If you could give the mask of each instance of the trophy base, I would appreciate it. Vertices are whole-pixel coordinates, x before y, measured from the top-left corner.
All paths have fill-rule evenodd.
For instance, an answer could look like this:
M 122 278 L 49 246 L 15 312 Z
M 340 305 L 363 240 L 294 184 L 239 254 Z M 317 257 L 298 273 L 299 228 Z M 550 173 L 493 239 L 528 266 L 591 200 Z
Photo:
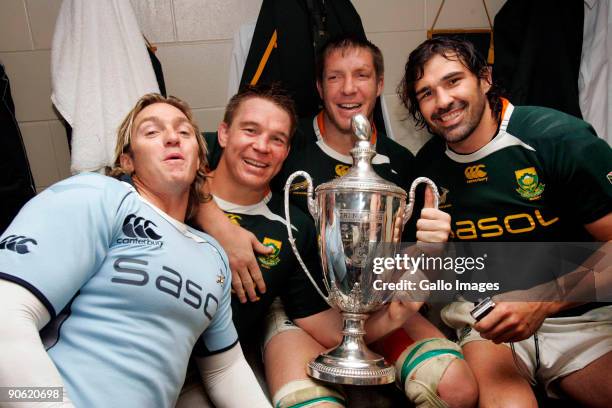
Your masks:
M 395 379 L 395 368 L 385 361 L 383 357 L 368 349 L 363 338 L 364 331 L 357 329 L 362 328 L 367 315 L 352 313 L 343 313 L 344 321 L 343 340 L 339 346 L 320 355 L 308 364 L 307 373 L 312 377 L 319 380 L 338 384 L 353 385 L 381 385 L 392 383 Z
M 308 364 L 307 372 L 312 377 L 319 380 L 338 384 L 351 385 L 382 385 L 394 382 L 395 378 L 395 372 L 394 367 L 389 365 L 381 356 L 380 361 L 370 362 L 365 366 L 361 360 L 358 366 L 354 360 L 348 358 L 344 359 L 335 358 L 323 354 Z

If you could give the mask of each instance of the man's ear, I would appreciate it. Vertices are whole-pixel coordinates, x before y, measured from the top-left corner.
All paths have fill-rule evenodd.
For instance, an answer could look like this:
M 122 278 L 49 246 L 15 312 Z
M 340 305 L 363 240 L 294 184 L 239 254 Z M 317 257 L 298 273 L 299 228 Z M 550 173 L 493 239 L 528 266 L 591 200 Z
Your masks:
M 323 99 L 322 85 L 320 81 L 320 80 L 317 80 L 316 83 L 317 90 L 320 98 L 322 101 Z
M 132 158 L 130 153 L 122 153 L 120 156 L 120 162 L 121 168 L 122 168 L 127 172 L 131 174 L 134 172 L 133 158 Z
M 384 75 L 382 75 L 378 78 L 377 83 L 377 97 L 381 96 L 382 93 L 384 88 Z
M 480 81 L 480 85 L 483 90 L 485 94 L 489 91 L 492 85 L 492 67 L 489 66 L 484 68 L 481 76 L 479 79 Z
M 225 149 L 229 135 L 228 133 L 229 129 L 229 128 L 228 124 L 224 122 L 221 122 L 218 127 L 217 134 L 218 141 L 220 146 Z

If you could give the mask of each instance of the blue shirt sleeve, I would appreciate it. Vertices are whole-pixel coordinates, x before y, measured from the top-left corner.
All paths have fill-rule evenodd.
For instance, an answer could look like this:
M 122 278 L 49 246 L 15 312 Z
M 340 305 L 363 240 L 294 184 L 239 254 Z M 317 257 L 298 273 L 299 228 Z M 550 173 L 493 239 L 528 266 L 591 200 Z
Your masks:
M 120 228 L 117 215 L 118 209 L 123 198 L 130 193 L 130 189 L 114 179 L 94 174 L 85 174 L 67 179 L 50 187 L 27 203 L 0 238 L 0 278 L 18 283 L 32 292 L 47 308 L 52 318 L 62 310 L 83 285 L 98 269 L 108 250 L 114 230 Z

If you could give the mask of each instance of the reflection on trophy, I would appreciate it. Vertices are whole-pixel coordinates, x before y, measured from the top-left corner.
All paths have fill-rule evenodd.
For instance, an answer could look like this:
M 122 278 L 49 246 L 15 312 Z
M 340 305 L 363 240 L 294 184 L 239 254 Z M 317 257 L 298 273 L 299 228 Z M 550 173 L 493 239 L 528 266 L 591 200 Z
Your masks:
M 352 118 L 352 129 L 357 138 L 356 146 L 351 150 L 353 165 L 347 174 L 317 187 L 313 199 L 313 184 L 310 175 L 303 171 L 297 171 L 288 178 L 285 187 L 285 213 L 289 238 L 295 255 L 310 280 L 330 306 L 339 309 L 343 315 L 343 339 L 340 345 L 320 355 L 308 365 L 308 374 L 317 379 L 340 384 L 369 385 L 386 384 L 394 381 L 394 369 L 384 358 L 368 349 L 364 340 L 364 326 L 369 313 L 376 311 L 391 300 L 393 292 L 386 290 L 374 290 L 373 280 L 393 281 L 397 275 L 395 270 L 386 270 L 381 274 L 373 274 L 372 269 L 373 257 L 394 256 L 393 244 L 399 244 L 403 228 L 412 213 L 415 191 L 418 184 L 427 183 L 433 188 L 436 208 L 439 200 L 437 188 L 431 180 L 424 178 L 417 178 L 411 186 L 408 205 L 406 205 L 406 192 L 401 188 L 377 175 L 373 169 L 371 162 L 376 153 L 370 145 L 371 125 L 364 115 L 359 114 Z M 305 177 L 308 186 L 307 197 L 309 211 L 315 220 L 319 241 L 319 251 L 323 268 L 323 280 L 328 296 L 325 296 L 305 266 L 294 243 L 289 214 L 289 187 L 296 177 Z

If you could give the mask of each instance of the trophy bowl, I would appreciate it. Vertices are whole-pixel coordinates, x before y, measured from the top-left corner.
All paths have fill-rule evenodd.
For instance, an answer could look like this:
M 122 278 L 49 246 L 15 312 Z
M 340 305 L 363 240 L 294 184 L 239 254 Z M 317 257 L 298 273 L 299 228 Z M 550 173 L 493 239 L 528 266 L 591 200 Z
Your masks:
M 285 217 L 290 243 L 298 261 L 319 293 L 330 306 L 341 311 L 343 318 L 343 338 L 340 345 L 323 353 L 308 364 L 307 370 L 309 375 L 317 379 L 338 384 L 375 385 L 391 383 L 395 378 L 394 368 L 379 355 L 368 349 L 364 340 L 365 324 L 369 314 L 379 309 L 391 300 L 394 292 L 387 290 L 375 290 L 373 281 L 392 282 L 396 277 L 396 270 L 386 269 L 380 274 L 373 273 L 373 261 L 375 257 L 394 257 L 394 245 L 400 243 L 403 227 L 411 216 L 416 186 L 421 183 L 426 183 L 433 187 L 436 207 L 438 200 L 437 189 L 431 180 L 424 178 L 416 179 L 410 189 L 410 201 L 406 204 L 407 193 L 401 188 L 377 175 L 371 165 L 372 159 L 376 154 L 370 144 L 371 125 L 363 115 L 356 115 L 352 120 L 353 131 L 357 137 L 357 143 L 351 151 L 353 165 L 346 175 L 318 186 L 313 197 L 313 185 L 311 177 L 305 171 L 298 171 L 289 176 L 285 186 Z M 319 251 L 323 272 L 323 283 L 328 295 L 323 293 L 306 268 L 294 243 L 289 213 L 289 187 L 296 177 L 306 178 L 308 208 L 315 221 L 319 243 Z

